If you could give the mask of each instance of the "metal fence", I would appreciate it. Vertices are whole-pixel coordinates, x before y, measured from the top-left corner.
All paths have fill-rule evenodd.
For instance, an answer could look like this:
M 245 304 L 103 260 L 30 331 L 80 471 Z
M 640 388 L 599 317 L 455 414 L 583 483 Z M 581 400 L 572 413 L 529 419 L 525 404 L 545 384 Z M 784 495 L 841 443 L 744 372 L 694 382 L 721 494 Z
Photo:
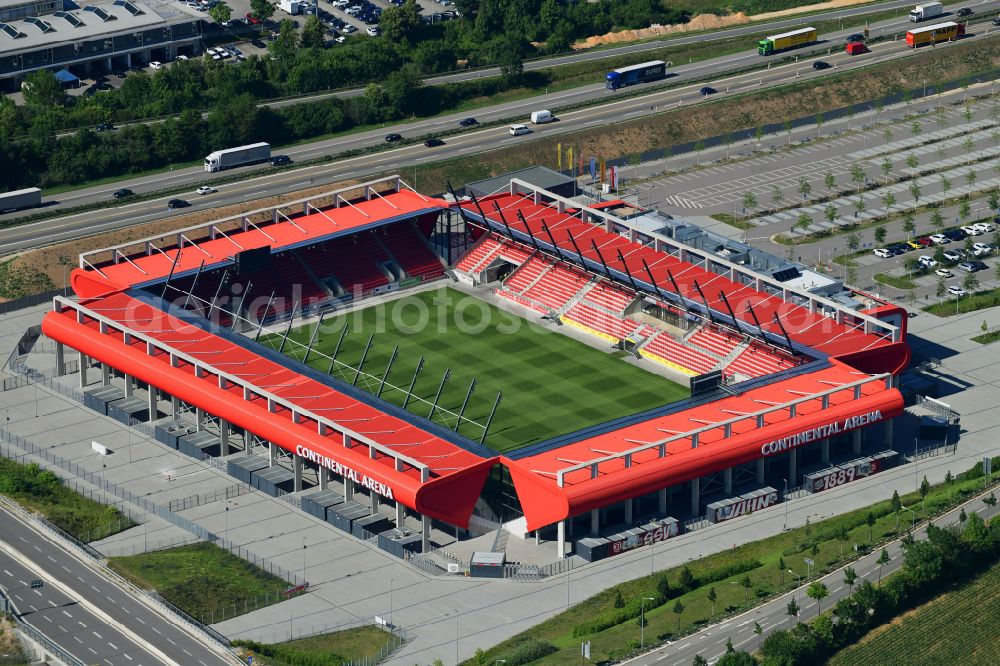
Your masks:
M 39 294 L 31 295 L 8 301 L 0 304 L 0 314 L 4 314 L 50 302 L 56 296 L 70 297 L 73 293 L 70 287 L 53 290 Z
M 67 666 L 86 666 L 80 659 L 76 658 L 22 618 L 19 612 L 16 612 L 12 601 L 0 589 L 0 611 L 11 613 L 17 618 L 18 622 L 15 626 L 15 632 L 21 633 L 27 636 L 44 650 L 49 652 Z M 16 656 L 0 655 L 0 666 L 7 664 L 23 664 L 28 663 L 29 659 L 20 659 Z M 26 645 L 25 653 L 34 653 L 30 645 Z
M 258 643 L 274 644 L 326 634 L 352 630 L 376 625 L 388 634 L 387 642 L 379 648 L 378 653 L 367 658 L 357 660 L 341 662 L 341 666 L 374 666 L 387 658 L 396 650 L 410 639 L 408 632 L 402 628 L 368 620 L 355 621 L 333 624 L 310 625 L 302 629 L 301 623 L 296 623 L 301 630 L 296 630 L 293 626 L 285 627 L 274 625 L 269 633 L 256 632 L 259 637 Z M 281 659 L 264 655 L 260 655 L 269 666 L 295 666 Z
M 252 488 L 244 484 L 234 484 L 211 493 L 203 493 L 172 500 L 168 504 L 168 510 L 178 512 L 219 501 L 232 499 L 252 492 Z

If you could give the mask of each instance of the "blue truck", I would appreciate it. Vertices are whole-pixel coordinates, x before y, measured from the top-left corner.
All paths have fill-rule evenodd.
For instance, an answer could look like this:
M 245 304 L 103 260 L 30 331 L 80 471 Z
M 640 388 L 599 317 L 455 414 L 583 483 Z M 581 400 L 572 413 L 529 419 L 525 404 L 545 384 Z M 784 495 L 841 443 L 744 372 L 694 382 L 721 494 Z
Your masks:
M 663 61 L 651 61 L 613 70 L 606 75 L 606 88 L 613 90 L 630 85 L 658 80 L 666 77 L 666 70 L 671 64 Z

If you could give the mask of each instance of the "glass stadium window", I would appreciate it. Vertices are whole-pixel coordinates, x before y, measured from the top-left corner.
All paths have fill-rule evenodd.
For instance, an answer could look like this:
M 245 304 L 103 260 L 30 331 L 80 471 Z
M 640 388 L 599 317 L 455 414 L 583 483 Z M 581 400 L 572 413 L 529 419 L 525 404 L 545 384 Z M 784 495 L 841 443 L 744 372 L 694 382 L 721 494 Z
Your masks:
M 83 11 L 91 13 L 101 19 L 101 21 L 106 22 L 117 20 L 117 16 L 110 14 L 103 9 L 95 6 L 88 5 L 84 7 Z
M 54 30 L 51 25 L 45 21 L 37 17 L 30 17 L 25 19 L 25 22 L 33 25 L 37 28 L 43 33 L 53 32 Z
M 53 14 L 53 16 L 63 19 L 73 27 L 81 27 L 85 25 L 81 20 L 74 15 L 68 12 L 62 11 L 58 11 Z
M 128 0 L 115 0 L 114 5 L 119 6 L 123 8 L 133 16 L 137 16 L 145 13 L 137 7 Z

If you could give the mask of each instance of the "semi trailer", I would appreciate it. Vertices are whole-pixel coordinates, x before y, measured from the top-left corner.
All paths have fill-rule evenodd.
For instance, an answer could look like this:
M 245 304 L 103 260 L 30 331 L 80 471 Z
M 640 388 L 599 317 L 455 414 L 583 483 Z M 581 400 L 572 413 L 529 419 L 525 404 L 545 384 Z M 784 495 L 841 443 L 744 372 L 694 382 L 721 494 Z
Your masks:
M 758 50 L 760 55 L 769 55 L 790 49 L 812 44 L 818 42 L 817 29 L 810 27 L 805 27 L 799 29 L 767 37 L 759 41 Z
M 271 155 L 271 147 L 266 141 L 212 152 L 205 157 L 204 170 L 210 172 L 216 172 L 221 170 L 265 162 L 269 160 Z

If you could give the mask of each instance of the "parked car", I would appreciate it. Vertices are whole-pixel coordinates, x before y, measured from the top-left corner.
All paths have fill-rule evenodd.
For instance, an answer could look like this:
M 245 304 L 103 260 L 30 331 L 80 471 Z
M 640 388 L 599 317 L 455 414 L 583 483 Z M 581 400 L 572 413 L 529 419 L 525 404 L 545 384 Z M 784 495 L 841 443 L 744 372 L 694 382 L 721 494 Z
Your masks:
M 905 244 L 909 250 L 917 250 L 922 249 L 926 246 L 918 241 L 914 241 L 906 241 Z
M 209 186 L 201 186 L 197 188 L 196 193 L 199 195 L 204 195 L 217 192 L 218 191 L 216 188 Z
M 400 140 L 404 137 L 397 133 L 390 133 L 385 136 L 384 139 L 387 142 L 395 142 Z
M 99 123 L 95 128 L 95 131 L 99 132 L 112 131 L 115 129 L 114 125 L 108 122 Z
M 889 249 L 883 248 L 878 248 L 873 251 L 874 255 L 881 258 L 889 258 L 893 256 L 893 253 Z
M 380 35 L 381 33 L 380 29 L 376 26 L 372 25 L 368 27 L 367 26 L 366 31 L 369 36 L 375 37 Z M 373 22 L 378 20 L 376 17 L 369 17 Z M 367 23 L 369 21 L 364 21 Z
M 988 233 L 993 232 L 995 227 L 991 223 L 985 222 L 980 222 L 972 225 L 974 227 L 978 229 L 983 233 Z
M 190 203 L 188 201 L 181 199 L 172 199 L 167 202 L 167 206 L 168 210 L 171 210 L 179 208 L 185 208 L 190 206 Z
M 468 127 L 477 125 L 478 123 L 477 119 L 473 117 L 468 117 L 459 121 L 459 125 L 463 127 Z
M 989 254 L 993 252 L 993 246 L 987 243 L 975 243 L 972 248 L 973 254 L 977 257 Z
M 959 241 L 963 240 L 966 236 L 964 232 L 960 229 L 954 229 L 943 232 L 943 235 L 948 239 L 952 241 Z
M 945 244 L 949 243 L 951 239 L 943 234 L 936 234 L 929 236 L 929 240 L 938 245 Z
M 133 191 L 127 188 L 123 188 L 116 190 L 113 194 L 114 199 L 121 199 L 129 197 L 134 195 Z
M 813 61 L 812 67 L 816 70 L 824 70 L 829 68 L 832 66 L 826 62 L 821 60 Z
M 264 49 L 267 47 L 266 43 L 262 40 L 258 38 L 255 38 L 250 41 L 251 45 L 257 48 Z
M 993 25 L 998 26 L 1000 26 L 1000 17 L 994 17 L 992 20 Z
M 966 272 L 973 273 L 980 269 L 976 266 L 976 262 L 968 261 L 958 263 L 957 268 Z
M 445 145 L 445 143 L 442 139 L 435 137 L 431 137 L 424 142 L 425 147 L 435 147 Z
M 161 62 L 157 61 L 151 61 L 149 64 L 150 69 L 159 70 L 163 68 L 163 64 Z
M 714 88 L 709 86 L 703 86 L 699 91 L 700 94 L 704 96 L 715 94 L 718 91 Z
M 983 232 L 982 230 L 974 225 L 970 225 L 961 227 L 961 231 L 968 236 L 977 236 L 982 234 Z
M 925 268 L 934 268 L 938 266 L 938 262 L 934 258 L 929 255 L 922 255 L 917 259 L 920 265 Z
M 918 249 L 930 247 L 934 245 L 934 241 L 929 237 L 921 237 L 916 241 L 921 246 Z
M 963 258 L 963 253 L 956 249 L 953 249 L 944 251 L 943 255 L 945 259 L 949 261 L 956 262 Z
M 948 293 L 953 296 L 962 297 L 968 294 L 962 287 L 956 285 L 952 285 L 948 287 Z
M 954 277 L 953 272 L 948 269 L 944 268 L 940 268 L 935 270 L 935 274 L 940 277 L 945 278 L 950 278 Z
M 885 248 L 895 256 L 901 255 L 913 249 L 907 245 L 902 243 L 892 243 Z

